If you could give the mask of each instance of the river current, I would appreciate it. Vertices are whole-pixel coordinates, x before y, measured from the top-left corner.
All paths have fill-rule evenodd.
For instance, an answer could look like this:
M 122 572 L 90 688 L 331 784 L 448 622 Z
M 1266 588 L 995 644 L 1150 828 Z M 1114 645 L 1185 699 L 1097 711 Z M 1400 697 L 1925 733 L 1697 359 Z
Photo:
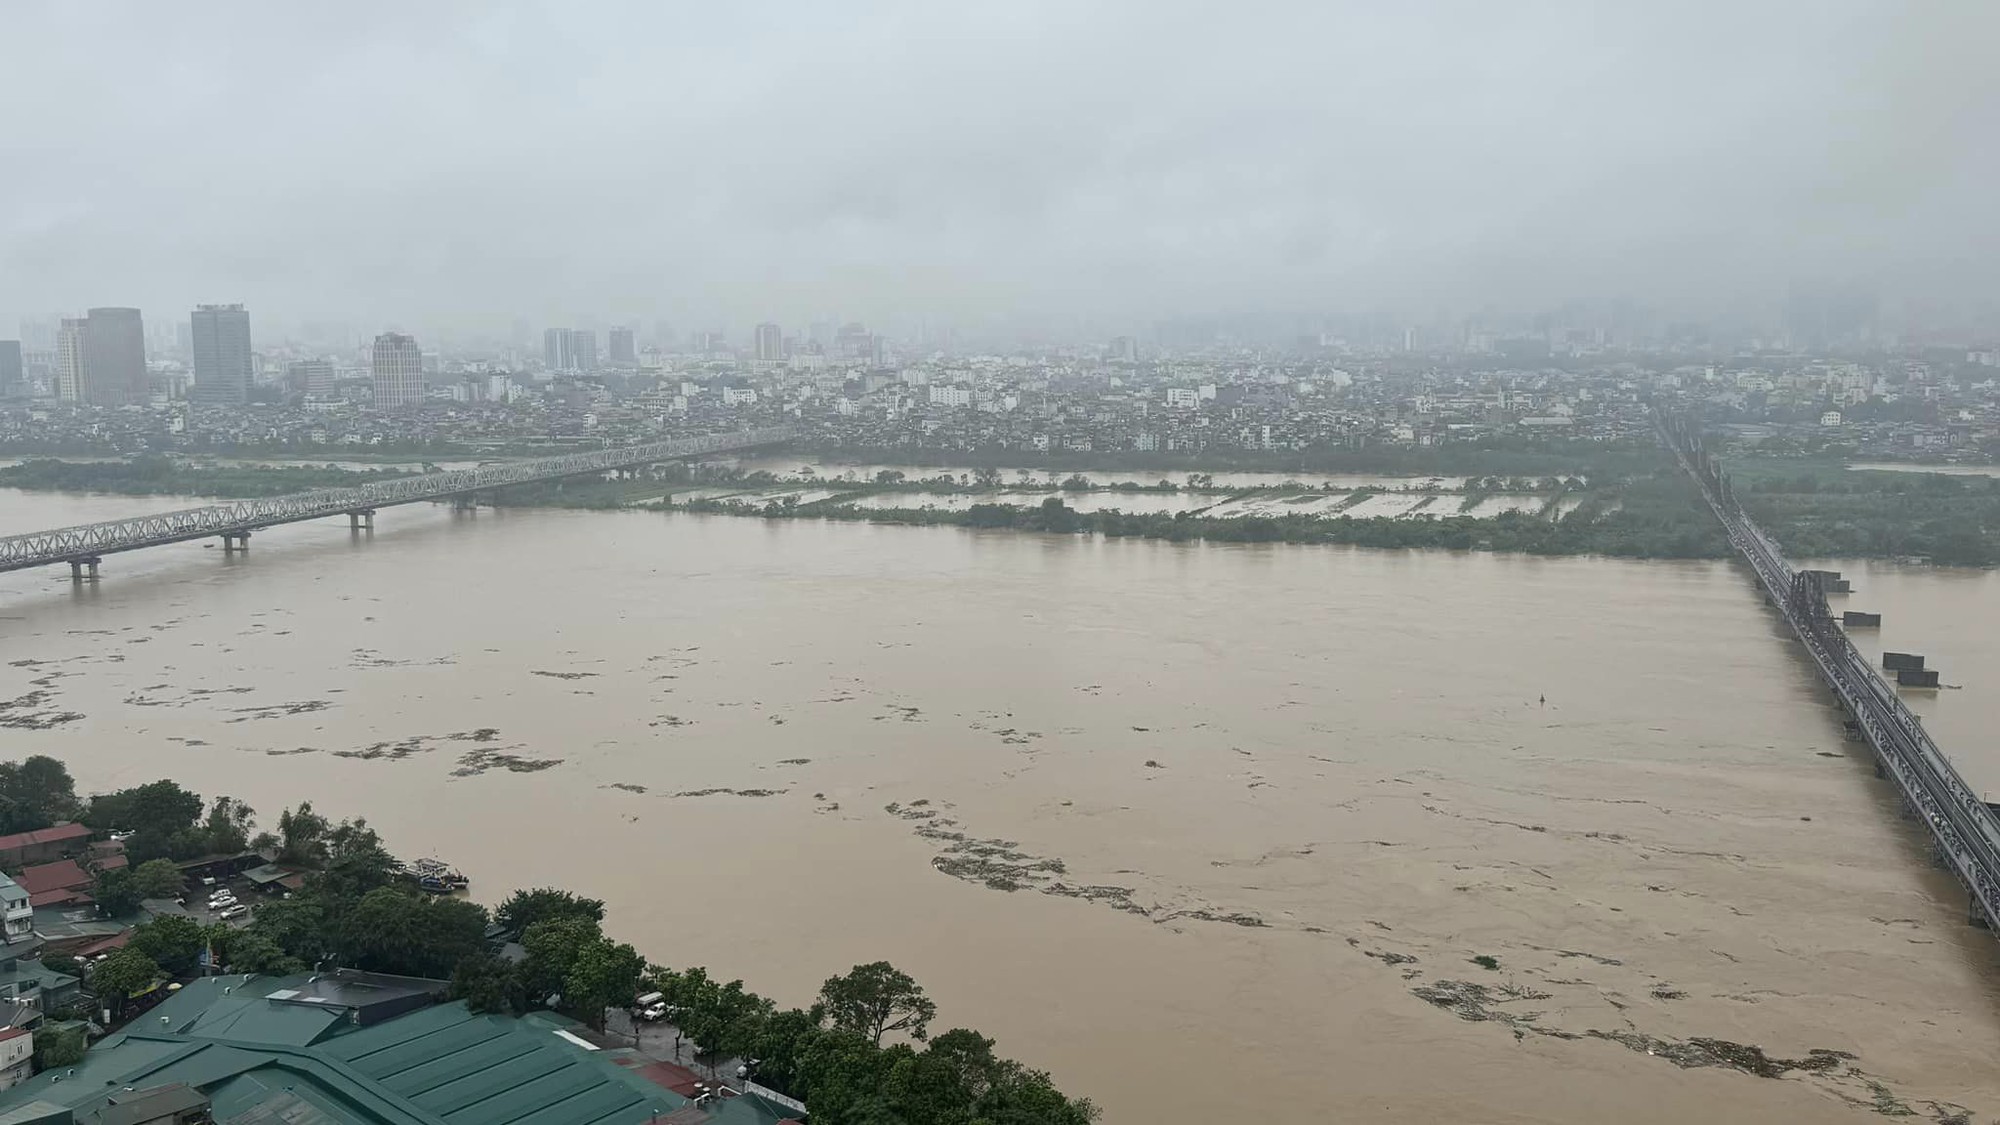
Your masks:
M 1743 571 L 1733 565 L 1134 541 L 717 516 L 406 507 L 383 510 L 371 537 L 333 520 L 260 532 L 244 557 L 194 543 L 106 558 L 102 582 L 73 586 L 61 568 L 0 575 L 0 759 L 54 753 L 92 790 L 164 777 L 250 801 L 267 825 L 301 799 L 334 816 L 366 816 L 398 854 L 449 859 L 490 903 L 515 887 L 556 883 L 610 902 L 609 929 L 661 964 L 701 965 L 792 1004 L 853 964 L 885 958 L 915 975 L 941 1004 L 936 1029 L 972 1025 L 1121 1122 L 1263 1118 L 1392 1122 L 1867 1122 L 1902 1106 L 1923 1120 L 2000 1115 L 2000 994 L 1993 936 L 1965 925 L 1965 899 L 1862 758 Z M 1994 729 L 2000 575 L 1833 563 L 1857 582 L 1849 604 L 1888 615 L 1874 645 L 1928 652 L 1951 688 L 1914 702 L 1974 784 L 2000 790 Z M 186 500 L 0 493 L 0 534 L 186 505 Z

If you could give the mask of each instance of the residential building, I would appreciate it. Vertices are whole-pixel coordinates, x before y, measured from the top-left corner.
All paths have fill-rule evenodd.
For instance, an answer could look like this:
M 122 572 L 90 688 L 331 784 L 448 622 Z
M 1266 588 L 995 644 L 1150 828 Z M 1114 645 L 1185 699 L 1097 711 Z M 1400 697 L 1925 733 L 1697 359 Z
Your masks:
M 725 406 L 754 404 L 758 399 L 758 393 L 754 388 L 742 387 L 725 387 L 722 391 L 722 402 Z
M 0 1090 L 9 1089 L 32 1076 L 34 1047 L 32 1030 L 27 1027 L 8 1026 L 0 1029 Z
M 10 944 L 33 937 L 33 910 L 30 900 L 30 892 L 10 877 L 0 874 L 0 937 Z
M 784 359 L 782 330 L 778 324 L 766 322 L 756 325 L 753 337 L 754 358 L 759 361 L 772 362 Z
M 1194 408 L 1199 406 L 1201 401 L 1201 394 L 1198 390 L 1189 388 L 1168 388 L 1165 393 L 1165 403 L 1170 408 Z
M 576 329 L 569 333 L 571 356 L 576 370 L 580 372 L 590 372 L 598 369 L 597 337 L 594 330 Z
M 193 399 L 203 403 L 240 404 L 247 402 L 254 372 L 249 318 L 243 304 L 205 304 L 197 306 L 191 316 L 191 346 L 194 375 Z
M 323 359 L 293 361 L 287 365 L 287 382 L 293 391 L 315 401 L 331 399 L 335 392 L 335 372 L 331 361 Z
M 12 396 L 27 393 L 22 346 L 20 340 L 0 340 L 0 397 Z
M 112 406 L 143 404 L 150 400 L 151 388 L 147 371 L 144 331 L 140 309 L 107 307 L 90 309 L 84 321 L 82 401 L 95 405 Z
M 544 331 L 544 367 L 550 371 L 566 371 L 575 369 L 572 356 L 570 330 L 562 328 L 549 328 Z
M 614 326 L 609 330 L 608 345 L 608 362 L 615 366 L 636 366 L 637 360 L 633 329 L 625 326 Z
M 87 320 L 83 318 L 62 318 L 57 337 L 57 392 L 60 399 L 67 402 L 83 402 L 88 375 L 86 344 Z
M 414 337 L 397 333 L 384 333 L 375 337 L 371 355 L 372 401 L 377 409 L 403 409 L 419 406 L 423 399 L 422 354 Z
M 966 407 L 972 404 L 973 391 L 970 387 L 952 385 L 933 385 L 928 388 L 930 403 L 950 407 Z

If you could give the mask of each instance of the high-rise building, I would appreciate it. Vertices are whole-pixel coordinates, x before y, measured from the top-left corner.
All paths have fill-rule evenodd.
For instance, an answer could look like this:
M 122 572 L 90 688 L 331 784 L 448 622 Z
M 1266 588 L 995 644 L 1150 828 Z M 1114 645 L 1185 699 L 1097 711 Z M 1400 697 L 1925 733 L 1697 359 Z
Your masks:
M 421 350 L 413 337 L 397 333 L 383 333 L 375 337 L 371 354 L 372 390 L 373 405 L 380 409 L 400 409 L 420 406 L 424 396 Z
M 287 380 L 293 392 L 303 394 L 308 400 L 325 400 L 333 397 L 335 376 L 332 363 L 324 359 L 293 361 L 287 367 Z
M 569 333 L 569 343 L 571 358 L 575 369 L 582 372 L 596 371 L 598 365 L 597 356 L 597 340 L 595 331 L 587 329 L 574 329 Z
M 150 398 L 151 390 L 147 369 L 143 322 L 139 309 L 107 307 L 90 309 L 84 322 L 82 400 L 94 405 L 113 406 L 144 404 Z
M 756 326 L 753 339 L 754 358 L 759 361 L 778 361 L 784 359 L 782 330 L 778 324 L 766 322 Z
M 254 370 L 248 314 L 243 305 L 198 305 L 192 314 L 190 336 L 194 376 L 193 398 L 199 402 L 223 404 L 247 403 Z
M 561 371 L 573 369 L 573 360 L 570 349 L 570 330 L 561 328 L 549 328 L 544 331 L 544 366 L 551 371 Z
M 0 396 L 14 396 L 26 393 L 25 374 L 21 342 L 17 340 L 0 340 Z
M 614 326 L 609 330 L 608 349 L 609 362 L 613 365 L 634 366 L 637 361 L 633 329 L 625 326 Z
M 84 402 L 87 380 L 86 336 L 88 321 L 83 318 L 63 318 L 59 325 L 56 344 L 57 356 L 56 376 L 58 398 L 67 402 Z

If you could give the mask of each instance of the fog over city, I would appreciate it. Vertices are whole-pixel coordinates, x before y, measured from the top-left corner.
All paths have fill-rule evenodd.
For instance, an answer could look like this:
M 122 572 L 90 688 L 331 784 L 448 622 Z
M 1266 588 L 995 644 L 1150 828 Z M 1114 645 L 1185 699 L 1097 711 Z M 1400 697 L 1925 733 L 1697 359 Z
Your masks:
M 667 4 L 13 5 L 0 91 L 7 158 L 0 179 L 0 323 L 104 303 L 162 309 L 240 299 L 271 319 L 335 318 L 432 330 L 479 329 L 506 317 L 649 317 L 737 325 L 836 314 L 883 321 L 1142 323 L 1159 316 L 1255 310 L 1530 308 L 1573 299 L 1628 298 L 1695 315 L 1776 302 L 1799 279 L 1867 285 L 1887 298 L 1990 300 L 2000 228 L 1990 195 L 2000 176 L 1999 6 L 1984 3 L 1562 4 L 1186 4 Z

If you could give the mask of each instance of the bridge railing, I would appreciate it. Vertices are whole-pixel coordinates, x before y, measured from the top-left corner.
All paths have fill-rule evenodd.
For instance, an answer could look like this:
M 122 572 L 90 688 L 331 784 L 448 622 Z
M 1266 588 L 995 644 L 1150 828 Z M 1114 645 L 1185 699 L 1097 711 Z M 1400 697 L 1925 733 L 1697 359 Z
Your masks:
M 1926 821 L 1946 862 L 1959 874 L 1988 924 L 2000 925 L 2000 818 L 1970 787 L 1894 691 L 1883 682 L 1844 631 L 1833 624 L 1822 589 L 1813 581 L 1802 587 L 1776 544 L 1735 502 L 1726 478 L 1688 428 L 1678 428 L 1662 419 L 1662 436 L 1679 463 L 1698 484 L 1707 502 L 1821 672 L 1878 755 L 1884 773 L 1894 779 L 1911 807 Z
M 0 570 L 9 570 L 193 538 L 256 530 L 270 525 L 590 473 L 708 453 L 726 452 L 790 440 L 792 427 L 776 426 L 734 432 L 672 439 L 654 443 L 392 479 L 349 488 L 326 489 L 207 506 L 23 534 L 0 538 Z

